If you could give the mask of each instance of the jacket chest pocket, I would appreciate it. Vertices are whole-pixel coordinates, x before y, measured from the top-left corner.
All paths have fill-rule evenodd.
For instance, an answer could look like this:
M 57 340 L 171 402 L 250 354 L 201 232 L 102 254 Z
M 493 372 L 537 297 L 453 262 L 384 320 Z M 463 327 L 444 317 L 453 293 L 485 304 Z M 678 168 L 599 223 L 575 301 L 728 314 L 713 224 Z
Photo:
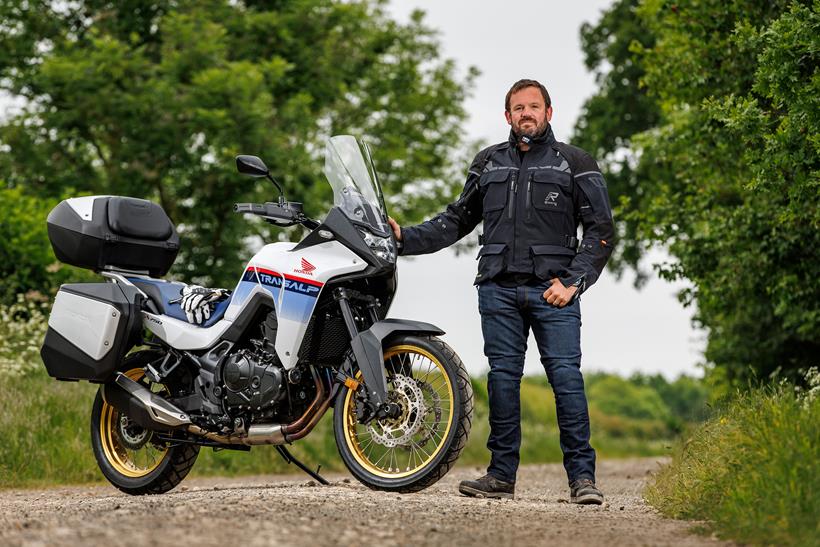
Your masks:
M 528 182 L 528 193 L 527 206 L 540 211 L 564 213 L 572 209 L 570 185 L 570 173 L 549 169 L 534 171 L 530 176 Z
M 483 196 L 483 211 L 486 213 L 499 210 L 504 209 L 507 203 L 507 197 L 508 181 L 510 177 L 511 171 L 506 169 L 501 169 L 483 174 L 479 181 L 479 185 Z

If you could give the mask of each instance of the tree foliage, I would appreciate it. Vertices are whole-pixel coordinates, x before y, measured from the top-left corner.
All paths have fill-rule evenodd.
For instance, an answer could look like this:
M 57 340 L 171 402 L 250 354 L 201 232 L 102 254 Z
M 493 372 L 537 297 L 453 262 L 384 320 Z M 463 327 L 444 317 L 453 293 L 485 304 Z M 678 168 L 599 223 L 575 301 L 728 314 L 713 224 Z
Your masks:
M 606 172 L 612 203 L 639 198 L 642 192 L 643 166 L 634 161 L 634 155 L 627 152 L 632 145 L 632 136 L 652 127 L 659 121 L 660 109 L 641 82 L 644 72 L 641 59 L 632 54 L 633 43 L 642 47 L 651 47 L 654 43 L 654 36 L 641 18 L 636 17 L 636 1 L 619 1 L 601 15 L 601 19 L 594 25 L 585 22 L 581 28 L 581 42 L 587 68 L 595 73 L 599 91 L 587 100 L 577 121 L 572 141 L 598 159 L 601 168 Z M 626 266 L 634 266 L 638 274 L 636 279 L 639 286 L 647 280 L 647 275 L 636 267 L 646 245 L 637 234 L 638 224 L 622 218 L 618 224 L 620 242 L 607 267 L 620 274 Z
M 0 304 L 14 305 L 18 303 L 18 296 L 27 291 L 29 298 L 38 301 L 55 292 L 61 283 L 86 281 L 92 278 L 93 274 L 58 262 L 52 253 L 48 239 L 45 218 L 58 201 L 54 199 L 43 199 L 26 194 L 19 188 L 6 189 L 0 186 Z
M 820 242 L 820 174 L 820 3 L 792 1 L 750 2 L 622 0 L 603 17 L 618 20 L 607 25 L 596 48 L 587 47 L 587 60 L 601 71 L 602 90 L 588 103 L 584 124 L 578 124 L 578 142 L 617 143 L 601 149 L 624 160 L 608 162 L 627 248 L 641 249 L 658 243 L 668 248 L 675 261 L 656 266 L 664 278 L 691 280 L 693 288 L 680 294 L 683 303 L 697 305 L 696 321 L 710 332 L 705 356 L 731 381 L 770 377 L 774 372 L 794 377 L 816 362 L 820 347 L 820 264 L 817 259 Z M 650 104 L 636 102 L 634 116 L 647 122 L 644 128 L 607 121 L 608 111 L 621 116 L 623 105 L 605 83 L 622 68 L 636 71 L 620 83 L 650 100 Z M 599 45 L 629 41 L 629 54 Z M 618 176 L 620 164 L 633 166 L 626 181 Z M 635 38 L 634 26 L 642 27 L 643 39 Z M 631 254 L 628 261 L 636 265 L 640 254 Z
M 232 213 L 233 202 L 271 200 L 276 196 L 272 187 L 237 175 L 232 158 L 241 153 L 260 155 L 286 187 L 288 199 L 304 202 L 307 214 L 320 218 L 330 201 L 330 191 L 321 174 L 324 137 L 342 132 L 368 136 L 387 195 L 401 193 L 405 185 L 428 181 L 431 192 L 393 202 L 392 215 L 413 220 L 428 212 L 444 196 L 449 197 L 462 182 L 454 173 L 460 122 L 465 116 L 461 101 L 476 72 L 458 78 L 453 62 L 439 58 L 439 41 L 418 12 L 404 25 L 387 18 L 380 1 L 293 0 L 288 2 L 209 0 L 162 2 L 146 0 L 111 1 L 107 0 L 50 1 L 2 0 L 0 4 L 0 90 L 25 101 L 22 111 L 0 123 L 0 169 L 8 188 L 18 188 L 26 195 L 53 199 L 80 193 L 127 195 L 158 200 L 179 228 L 183 243 L 174 273 L 188 280 L 232 286 L 249 254 L 248 237 L 270 241 L 280 236 L 267 225 L 250 221 Z

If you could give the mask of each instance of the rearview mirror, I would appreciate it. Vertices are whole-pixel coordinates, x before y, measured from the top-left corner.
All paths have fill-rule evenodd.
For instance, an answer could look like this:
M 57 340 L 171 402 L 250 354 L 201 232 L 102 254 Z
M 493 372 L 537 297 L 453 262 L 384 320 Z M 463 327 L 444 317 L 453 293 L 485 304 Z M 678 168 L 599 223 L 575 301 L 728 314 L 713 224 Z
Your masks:
M 236 157 L 236 165 L 239 172 L 243 174 L 255 177 L 265 177 L 269 175 L 269 171 L 263 161 L 258 157 L 250 155 L 240 155 Z

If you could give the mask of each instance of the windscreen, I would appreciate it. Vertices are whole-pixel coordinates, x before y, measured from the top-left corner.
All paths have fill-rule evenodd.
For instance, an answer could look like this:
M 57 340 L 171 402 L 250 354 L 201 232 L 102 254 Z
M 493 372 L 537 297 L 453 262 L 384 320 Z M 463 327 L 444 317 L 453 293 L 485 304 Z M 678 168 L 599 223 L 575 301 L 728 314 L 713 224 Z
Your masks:
M 327 141 L 324 173 L 333 189 L 334 203 L 350 220 L 369 229 L 379 236 L 389 236 L 386 210 L 370 153 L 366 146 L 351 135 L 332 136 Z

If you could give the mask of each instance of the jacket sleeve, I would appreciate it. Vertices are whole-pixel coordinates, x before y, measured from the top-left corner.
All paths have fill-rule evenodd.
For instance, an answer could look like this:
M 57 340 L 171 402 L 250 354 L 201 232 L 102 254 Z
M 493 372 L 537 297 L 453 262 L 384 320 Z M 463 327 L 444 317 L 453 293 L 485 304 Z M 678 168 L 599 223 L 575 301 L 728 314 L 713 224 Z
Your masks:
M 567 269 L 567 273 L 559 279 L 565 286 L 577 286 L 579 295 L 597 281 L 612 253 L 615 234 L 614 224 L 605 180 L 596 163 L 588 154 L 584 154 L 574 171 L 573 177 L 576 189 L 574 199 L 575 210 L 583 227 L 583 238 L 578 252 Z
M 481 174 L 482 162 L 480 153 L 473 161 L 469 170 L 464 188 L 458 200 L 448 205 L 445 210 L 429 220 L 415 226 L 402 227 L 402 244 L 398 253 L 406 256 L 432 253 L 449 246 L 470 233 L 482 219 L 482 206 L 478 182 Z

